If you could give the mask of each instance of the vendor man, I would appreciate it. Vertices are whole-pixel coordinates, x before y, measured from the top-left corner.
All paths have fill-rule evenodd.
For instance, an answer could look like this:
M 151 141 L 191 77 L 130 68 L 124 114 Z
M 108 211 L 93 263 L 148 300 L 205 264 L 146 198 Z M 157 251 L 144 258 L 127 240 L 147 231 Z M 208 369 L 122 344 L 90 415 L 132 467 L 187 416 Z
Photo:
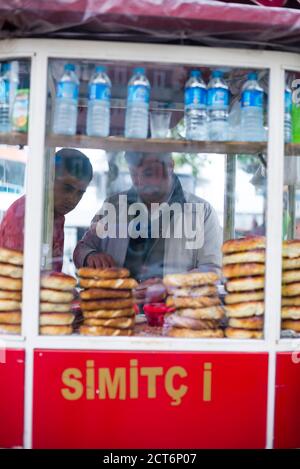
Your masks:
M 159 282 L 167 273 L 184 272 L 196 269 L 200 271 L 218 271 L 221 263 L 221 252 L 222 234 L 216 213 L 209 203 L 202 199 L 184 191 L 178 178 L 174 173 L 174 163 L 170 154 L 127 152 L 125 156 L 132 180 L 132 187 L 127 191 L 114 195 L 107 200 L 92 221 L 91 226 L 77 246 L 74 252 L 74 262 L 77 267 L 88 266 L 94 268 L 101 268 L 117 266 L 123 266 L 129 269 L 132 276 L 141 282 L 141 289 L 146 285 Z
M 63 148 L 55 154 L 54 206 L 53 240 L 52 263 L 52 269 L 58 272 L 62 270 L 64 246 L 64 231 L 65 215 L 75 208 L 84 194 L 93 176 L 93 171 L 92 166 L 88 158 L 81 152 L 75 149 L 69 148 Z M 0 225 L 0 247 L 19 251 L 23 251 L 24 237 L 24 223 L 26 196 L 22 196 L 11 205 L 7 211 Z

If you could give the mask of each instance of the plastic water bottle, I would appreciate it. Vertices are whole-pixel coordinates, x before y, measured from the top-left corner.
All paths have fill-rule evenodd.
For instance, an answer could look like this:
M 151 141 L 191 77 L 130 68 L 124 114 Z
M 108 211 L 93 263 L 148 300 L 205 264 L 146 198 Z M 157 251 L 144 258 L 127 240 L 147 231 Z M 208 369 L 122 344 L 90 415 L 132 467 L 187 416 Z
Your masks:
M 106 137 L 109 135 L 110 121 L 110 110 L 111 88 L 111 82 L 106 72 L 106 67 L 102 66 L 96 66 L 95 73 L 92 77 L 89 84 L 89 94 L 87 118 L 87 135 L 90 136 Z
M 150 84 L 145 74 L 145 68 L 135 68 L 133 74 L 128 84 L 127 103 L 125 121 L 125 138 L 147 138 L 148 132 L 149 111 L 150 91 Z
M 229 108 L 229 89 L 223 78 L 223 72 L 216 70 L 212 72 L 212 76 L 208 85 L 207 98 L 208 121 L 209 135 L 210 140 L 221 141 L 229 140 L 229 126 L 228 122 Z
M 265 140 L 265 130 L 263 126 L 263 115 L 264 93 L 257 80 L 257 73 L 252 72 L 248 74 L 248 78 L 242 89 L 241 106 L 242 104 L 241 117 L 241 126 L 242 140 L 247 141 L 261 141 Z
M 0 81 L 0 133 L 7 133 L 11 132 L 12 128 L 11 119 L 12 109 L 18 85 L 18 79 L 17 74 L 12 71 L 10 63 L 3 63 L 1 68 Z
M 231 109 L 228 118 L 229 135 L 228 136 L 229 140 L 236 141 L 242 140 L 241 139 L 241 133 L 240 129 L 241 125 L 241 105 L 239 100 L 236 100 L 231 107 Z
M 197 70 L 192 70 L 190 76 L 190 77 L 186 83 L 185 88 L 185 116 L 186 134 L 186 138 L 190 140 L 207 140 L 208 136 L 207 127 L 207 89 L 202 77 L 201 72 Z
M 64 74 L 57 84 L 53 128 L 54 134 L 72 135 L 76 134 L 76 130 L 78 105 L 79 80 L 75 72 L 75 66 L 72 64 L 66 64 L 64 68 Z
M 292 138 L 292 93 L 291 88 L 287 85 L 286 84 L 285 93 L 285 103 L 284 124 L 284 134 L 285 142 L 287 143 L 291 142 Z

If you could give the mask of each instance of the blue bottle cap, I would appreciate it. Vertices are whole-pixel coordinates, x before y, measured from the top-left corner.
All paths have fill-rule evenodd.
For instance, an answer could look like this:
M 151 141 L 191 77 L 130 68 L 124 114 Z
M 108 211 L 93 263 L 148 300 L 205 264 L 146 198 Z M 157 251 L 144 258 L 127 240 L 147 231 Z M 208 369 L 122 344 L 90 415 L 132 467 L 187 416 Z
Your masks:
M 223 73 L 223 72 L 219 70 L 215 70 L 213 71 L 212 72 L 212 77 L 215 78 L 222 78 L 224 74 Z
M 9 69 L 10 71 L 11 66 L 10 68 L 10 63 L 6 62 L 3 62 L 1 68 L 3 73 L 4 71 L 4 73 L 7 72 Z
M 257 80 L 257 73 L 255 72 L 252 72 L 248 73 L 248 77 L 247 75 L 248 80 Z
M 65 68 L 64 66 L 65 71 L 75 71 L 75 65 L 73 64 L 67 63 L 69 64 L 65 64 Z
M 95 69 L 96 73 L 105 73 L 107 69 L 106 66 L 100 65 L 98 66 L 96 66 Z
M 138 74 L 145 75 L 145 68 L 141 67 L 136 67 L 135 69 L 134 67 L 133 74 Z
M 201 71 L 197 70 L 193 70 L 190 72 L 190 76 L 193 77 L 199 77 L 197 78 L 201 77 Z

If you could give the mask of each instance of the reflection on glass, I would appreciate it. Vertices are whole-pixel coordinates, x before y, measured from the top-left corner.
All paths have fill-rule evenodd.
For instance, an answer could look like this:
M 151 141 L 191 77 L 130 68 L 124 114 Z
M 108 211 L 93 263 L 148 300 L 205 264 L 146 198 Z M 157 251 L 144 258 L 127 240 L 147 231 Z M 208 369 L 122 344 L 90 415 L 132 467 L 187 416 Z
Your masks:
M 218 135 L 214 140 L 224 140 L 224 128 L 237 140 L 241 140 L 241 95 L 252 119 L 259 114 L 260 138 L 252 135 L 251 140 L 261 140 L 268 127 L 267 104 L 268 72 L 236 69 L 213 70 L 207 67 L 195 71 L 192 66 L 140 63 L 132 88 L 128 89 L 128 83 L 133 72 L 131 64 L 124 61 L 99 63 L 72 60 L 72 70 L 78 83 L 78 118 L 76 124 L 77 137 L 68 137 L 68 142 L 82 142 L 80 134 L 86 134 L 87 109 L 91 109 L 91 82 L 94 86 L 92 96 L 96 108 L 105 103 L 110 115 L 110 135 L 123 136 L 128 102 L 134 107 L 139 100 L 147 99 L 147 111 L 153 116 L 160 111 L 170 117 L 169 134 L 173 140 L 161 142 L 124 140 L 124 148 L 104 151 L 99 148 L 122 140 L 100 138 L 98 150 L 82 149 L 93 168 L 93 179 L 85 178 L 85 193 L 78 205 L 64 203 L 68 196 L 59 194 L 58 178 L 53 149 L 46 149 L 46 174 L 41 303 L 41 334 L 67 334 L 71 332 L 70 310 L 74 315 L 73 330 L 84 335 L 166 335 L 172 337 L 211 338 L 261 338 L 263 334 L 267 158 L 264 153 L 254 154 L 255 148 L 263 149 L 263 145 L 245 143 L 245 152 L 237 155 L 230 151 L 232 143 L 225 143 L 228 153 L 224 156 L 224 142 L 214 142 L 216 154 L 187 153 L 181 141 L 174 153 L 174 139 L 186 138 L 185 106 L 186 82 L 191 75 L 209 85 L 209 135 Z M 60 81 L 68 62 L 54 59 L 49 61 L 49 82 L 47 124 L 49 133 L 53 127 L 54 105 Z M 79 285 L 73 301 L 55 293 L 73 282 L 77 277 Z M 156 121 L 157 137 L 165 136 L 165 129 Z M 95 146 L 97 131 L 85 141 Z M 95 80 L 95 69 L 104 74 L 102 82 Z M 63 142 L 63 138 L 51 135 L 52 144 Z M 49 276 L 48 270 L 62 271 L 61 276 Z M 142 90 L 142 75 L 147 77 L 147 90 Z M 75 154 L 76 150 L 69 148 L 62 151 Z M 64 238 L 58 236 L 63 230 Z
M 229 318 L 224 315 L 224 290 L 218 276 L 222 265 L 222 234 L 220 223 L 225 217 L 223 211 L 223 190 L 218 193 L 218 189 L 224 187 L 224 159 L 219 156 L 209 157 L 198 166 L 198 155 L 137 152 L 106 153 L 102 151 L 85 150 L 94 168 L 94 176 L 89 185 L 86 177 L 86 192 L 79 204 L 66 205 L 65 198 L 55 193 L 53 198 L 59 220 L 65 216 L 65 232 L 64 259 L 62 259 L 62 243 L 56 256 L 45 254 L 45 267 L 60 270 L 63 261 L 63 272 L 75 276 L 72 254 L 80 279 L 80 303 L 72 303 L 76 327 L 84 321 L 81 334 L 106 334 L 129 335 L 133 333 L 133 302 L 138 306 L 138 321 L 143 320 L 144 311 L 151 324 L 162 324 L 152 317 L 164 315 L 164 332 L 173 337 L 223 337 L 226 324 L 228 337 L 262 337 L 264 289 L 264 239 L 256 235 L 264 233 L 265 170 L 257 170 L 264 166 L 253 157 L 237 159 L 236 185 L 231 189 L 240 205 L 235 206 L 234 230 L 231 237 L 252 236 L 253 243 L 246 242 L 242 248 L 237 241 L 234 251 L 224 252 L 223 273 L 227 280 L 228 294 L 225 298 L 225 310 Z M 45 333 L 49 330 L 58 334 L 68 330 L 66 324 L 47 324 L 47 317 L 53 308 L 60 321 L 70 321 L 70 306 L 62 307 L 54 303 L 54 293 L 41 290 L 41 318 Z M 75 154 L 74 149 L 65 149 L 55 154 L 69 154 Z M 163 333 L 158 325 L 159 331 L 150 328 L 150 333 Z M 186 272 L 182 277 L 176 278 L 179 272 Z M 55 176 L 54 189 L 59 188 Z M 134 301 L 131 290 L 134 286 L 135 290 Z M 92 217 L 90 228 L 85 228 Z
M 21 334 L 21 310 L 22 292 L 24 225 L 25 203 L 24 189 L 25 183 L 25 174 L 28 150 L 24 145 L 26 141 L 26 134 L 21 139 L 20 134 L 28 131 L 29 85 L 30 61 L 21 59 L 0 62 L 0 133 L 1 137 L 0 158 L 0 334 Z M 9 142 L 14 142 L 14 146 L 6 146 Z
M 287 338 L 300 337 L 300 261 L 299 222 L 300 218 L 299 205 L 300 161 L 297 145 L 290 145 L 286 150 L 284 162 L 283 212 L 283 247 L 282 270 L 282 290 L 281 313 L 282 318 L 281 327 L 281 336 Z M 297 144 L 299 141 L 299 101 L 299 72 L 286 72 L 285 81 L 285 100 L 284 131 L 285 143 L 291 142 Z
M 25 173 L 27 157 L 27 149 L 20 150 L 15 147 L 10 147 L 4 146 L 0 148 L 0 261 L 0 333 L 9 334 L 20 334 L 21 330 L 21 317 L 23 249 L 25 198 L 24 193 Z

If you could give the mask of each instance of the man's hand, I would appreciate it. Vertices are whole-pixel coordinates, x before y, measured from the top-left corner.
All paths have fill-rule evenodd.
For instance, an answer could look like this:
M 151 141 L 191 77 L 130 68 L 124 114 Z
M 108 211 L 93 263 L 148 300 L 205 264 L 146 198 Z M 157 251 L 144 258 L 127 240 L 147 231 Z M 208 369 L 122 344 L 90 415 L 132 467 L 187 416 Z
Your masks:
M 155 303 L 160 302 L 164 300 L 166 296 L 166 290 L 161 278 L 152 278 L 142 282 L 141 282 L 135 290 L 135 294 L 136 302 L 139 304 L 151 303 Z
M 117 265 L 116 264 L 113 258 L 109 255 L 105 253 L 95 253 L 93 252 L 87 256 L 86 263 L 85 263 L 87 267 L 96 268 L 107 268 L 114 267 Z

